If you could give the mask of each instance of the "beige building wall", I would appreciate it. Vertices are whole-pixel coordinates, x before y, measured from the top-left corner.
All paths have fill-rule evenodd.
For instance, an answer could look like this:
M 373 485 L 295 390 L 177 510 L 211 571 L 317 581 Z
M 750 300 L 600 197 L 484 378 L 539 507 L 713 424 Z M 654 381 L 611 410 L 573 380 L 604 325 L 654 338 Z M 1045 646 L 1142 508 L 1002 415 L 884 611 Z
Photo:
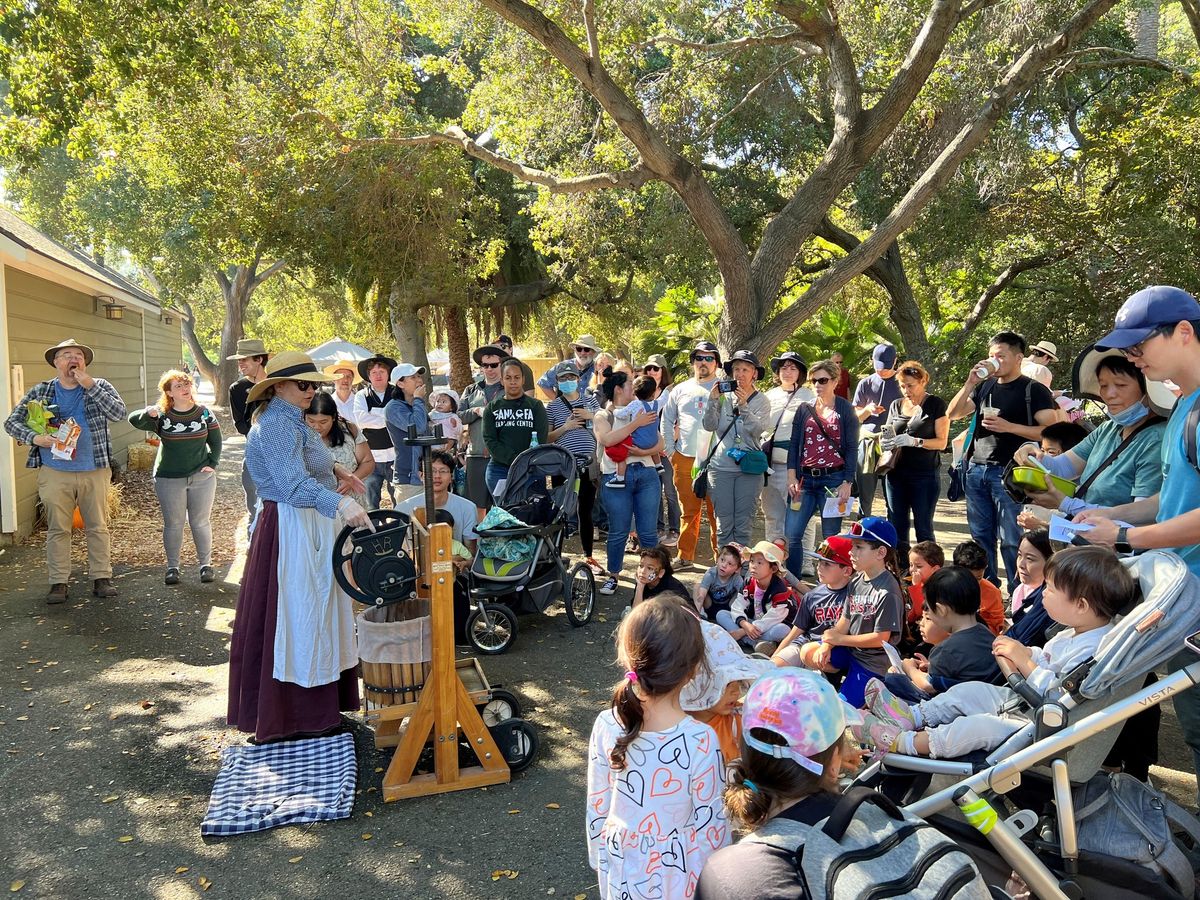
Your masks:
M 158 374 L 182 362 L 180 319 L 168 312 L 173 322 L 168 326 L 160 316 L 127 306 L 121 320 L 108 320 L 102 307 L 97 311 L 92 296 L 8 266 L 4 270 L 7 305 L 8 348 L 10 371 L 23 383 L 12 383 L 12 392 L 17 400 L 32 386 L 55 375 L 44 359 L 44 349 L 70 337 L 93 348 L 95 355 L 89 373 L 113 383 L 131 410 L 143 406 L 153 397 Z M 29 447 L 22 446 L 14 454 L 18 538 L 30 534 L 35 521 L 37 497 L 36 470 L 24 467 Z M 128 445 L 144 439 L 144 434 L 123 421 L 110 424 L 115 467 L 125 468 Z M 7 396 L 3 404 L 4 417 L 12 410 Z

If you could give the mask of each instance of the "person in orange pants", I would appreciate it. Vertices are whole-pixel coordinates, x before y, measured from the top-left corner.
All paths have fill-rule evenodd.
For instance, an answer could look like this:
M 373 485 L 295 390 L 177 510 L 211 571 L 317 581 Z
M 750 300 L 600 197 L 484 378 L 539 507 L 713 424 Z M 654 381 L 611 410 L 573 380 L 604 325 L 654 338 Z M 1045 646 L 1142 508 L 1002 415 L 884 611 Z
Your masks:
M 720 354 L 715 344 L 701 340 L 690 353 L 694 377 L 674 385 L 667 395 L 661 418 L 664 451 L 671 459 L 681 510 L 681 529 L 678 552 L 679 564 L 688 565 L 694 561 L 700 532 L 702 507 L 707 510 L 714 559 L 716 555 L 716 521 L 711 500 L 700 501 L 692 490 L 692 469 L 697 457 L 706 457 L 713 436 L 705 430 L 702 423 L 705 407 L 708 403 L 720 363 Z

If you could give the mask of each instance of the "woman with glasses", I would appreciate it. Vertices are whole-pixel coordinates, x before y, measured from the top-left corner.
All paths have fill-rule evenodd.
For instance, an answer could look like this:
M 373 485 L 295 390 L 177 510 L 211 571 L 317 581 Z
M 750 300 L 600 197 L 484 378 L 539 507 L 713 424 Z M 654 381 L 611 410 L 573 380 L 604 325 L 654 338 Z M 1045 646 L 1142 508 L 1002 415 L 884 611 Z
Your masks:
M 664 500 L 660 507 L 658 526 L 662 545 L 670 547 L 678 547 L 681 522 L 681 515 L 678 494 L 674 481 L 673 461 L 664 453 L 661 459 L 663 470 L 660 474 L 662 483 Z M 660 401 L 659 408 L 665 406 L 673 381 L 671 373 L 664 356 L 660 354 L 651 354 L 642 368 L 642 374 L 654 379 L 658 387 L 652 399 Z
M 766 395 L 771 404 L 771 423 L 764 437 L 764 450 L 769 450 L 771 471 L 762 494 L 762 506 L 765 522 L 765 539 L 772 542 L 785 539 L 788 502 L 787 458 L 789 453 L 794 419 L 801 405 L 815 400 L 813 391 L 803 386 L 808 374 L 807 363 L 796 353 L 788 351 L 771 360 L 770 364 L 776 384 Z
M 941 452 L 947 447 L 950 421 L 945 400 L 927 391 L 929 373 L 918 361 L 910 360 L 900 364 L 898 375 L 901 397 L 890 405 L 883 429 L 882 449 L 895 455 L 895 464 L 885 477 L 885 489 L 892 523 L 898 534 L 898 555 L 902 567 L 907 567 L 910 527 L 915 527 L 917 541 L 934 541 L 933 517 L 940 490 L 939 472 Z
M 289 351 L 278 354 L 266 365 L 265 378 L 250 389 L 248 401 L 261 400 L 246 441 L 245 458 L 262 506 L 255 521 L 239 595 L 231 645 L 228 722 L 261 742 L 334 732 L 341 726 L 340 711 L 358 709 L 357 653 L 351 600 L 334 579 L 330 553 L 343 523 L 374 529 L 369 517 L 357 500 L 338 492 L 360 493 L 366 490 L 362 480 L 336 469 L 329 448 L 303 420 L 318 384 L 330 381 L 304 353 Z
M 167 565 L 164 581 L 166 585 L 177 585 L 180 580 L 180 557 L 185 522 L 189 524 L 198 559 L 200 582 L 213 582 L 211 513 L 216 489 L 216 468 L 220 460 L 222 441 L 220 427 L 210 410 L 194 401 L 193 379 L 181 370 L 169 370 L 160 377 L 158 384 L 161 397 L 157 403 L 130 415 L 128 420 L 134 427 L 157 434 L 160 441 L 153 469 L 153 482 L 164 520 L 163 539 Z
M 813 514 L 821 515 L 823 538 L 828 538 L 837 534 L 841 527 L 842 515 L 826 515 L 827 501 L 835 497 L 844 508 L 849 502 L 857 465 L 858 420 L 851 402 L 835 395 L 834 391 L 840 374 L 840 367 L 830 360 L 821 360 L 811 366 L 808 382 L 817 395 L 812 403 L 802 403 L 794 418 L 787 464 L 789 503 L 785 526 L 789 554 L 787 568 L 793 572 L 801 572 L 804 562 L 803 536 Z

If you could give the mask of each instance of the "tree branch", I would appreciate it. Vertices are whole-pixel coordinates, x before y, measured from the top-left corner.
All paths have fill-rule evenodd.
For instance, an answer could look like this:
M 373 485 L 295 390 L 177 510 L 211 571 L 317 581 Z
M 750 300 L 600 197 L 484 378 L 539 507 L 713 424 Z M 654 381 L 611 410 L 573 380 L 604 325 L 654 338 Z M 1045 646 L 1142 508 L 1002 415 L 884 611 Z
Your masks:
M 801 322 L 852 279 L 866 270 L 917 217 L 938 190 L 948 182 L 964 159 L 981 144 L 1015 98 L 1029 89 L 1037 77 L 1052 61 L 1068 52 L 1095 22 L 1117 4 L 1118 0 L 1091 0 L 1057 32 L 1030 46 L 1010 67 L 971 122 L 964 126 L 869 237 L 811 286 L 804 295 L 772 318 L 759 333 L 760 346 L 775 347 L 790 335 Z
M 267 280 L 284 269 L 288 266 L 288 261 L 284 259 L 275 260 L 266 270 L 255 276 L 250 286 L 251 293 Z
M 997 5 L 1002 1 L 1000 0 L 969 0 L 963 7 L 959 13 L 957 19 L 960 23 L 964 21 L 977 13 Z
M 748 48 L 799 45 L 804 48 L 805 56 L 815 56 L 823 54 L 821 48 L 809 40 L 805 33 L 797 28 L 780 34 L 749 35 L 731 40 L 707 43 L 686 40 L 669 34 L 660 34 L 634 45 L 635 49 L 641 49 L 656 44 L 666 44 L 697 51 L 715 53 L 729 53 Z
M 594 0 L 583 0 L 583 6 L 582 11 L 588 45 L 589 56 L 598 62 L 600 58 L 600 52 L 594 16 Z
M 1024 272 L 1052 265 L 1078 252 L 1078 246 L 1069 245 L 1056 250 L 1021 258 L 1011 263 L 995 277 L 991 283 L 985 288 L 964 321 L 960 339 L 957 346 L 961 348 L 969 336 L 985 317 L 993 301 L 1015 281 Z
M 786 69 L 795 63 L 806 58 L 805 54 L 797 54 L 774 68 L 762 79 L 753 86 L 734 106 L 714 120 L 704 132 L 704 137 L 711 136 L 722 123 L 734 115 L 742 108 L 756 97 L 759 92 L 772 82 Z
M 1179 0 L 1190 25 L 1198 46 L 1200 48 L 1200 3 L 1195 0 Z
M 1053 72 L 1053 77 L 1058 78 L 1071 71 L 1086 69 L 1112 69 L 1126 67 L 1138 67 L 1155 69 L 1182 76 L 1191 81 L 1192 74 L 1161 59 L 1130 54 L 1114 48 L 1098 46 L 1084 48 L 1064 56 Z M 1097 53 L 1106 53 L 1105 57 L 1089 60 L 1082 57 Z

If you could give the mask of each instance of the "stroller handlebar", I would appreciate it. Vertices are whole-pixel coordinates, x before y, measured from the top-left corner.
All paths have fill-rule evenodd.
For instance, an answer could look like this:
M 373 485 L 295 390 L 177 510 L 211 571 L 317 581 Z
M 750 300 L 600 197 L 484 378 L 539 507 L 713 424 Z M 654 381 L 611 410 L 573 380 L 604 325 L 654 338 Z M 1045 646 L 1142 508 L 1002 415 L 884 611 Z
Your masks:
M 476 534 L 482 537 L 488 537 L 495 536 L 499 537 L 529 535 L 540 534 L 544 532 L 546 526 L 524 526 L 522 527 L 498 527 L 483 529 L 476 528 Z

